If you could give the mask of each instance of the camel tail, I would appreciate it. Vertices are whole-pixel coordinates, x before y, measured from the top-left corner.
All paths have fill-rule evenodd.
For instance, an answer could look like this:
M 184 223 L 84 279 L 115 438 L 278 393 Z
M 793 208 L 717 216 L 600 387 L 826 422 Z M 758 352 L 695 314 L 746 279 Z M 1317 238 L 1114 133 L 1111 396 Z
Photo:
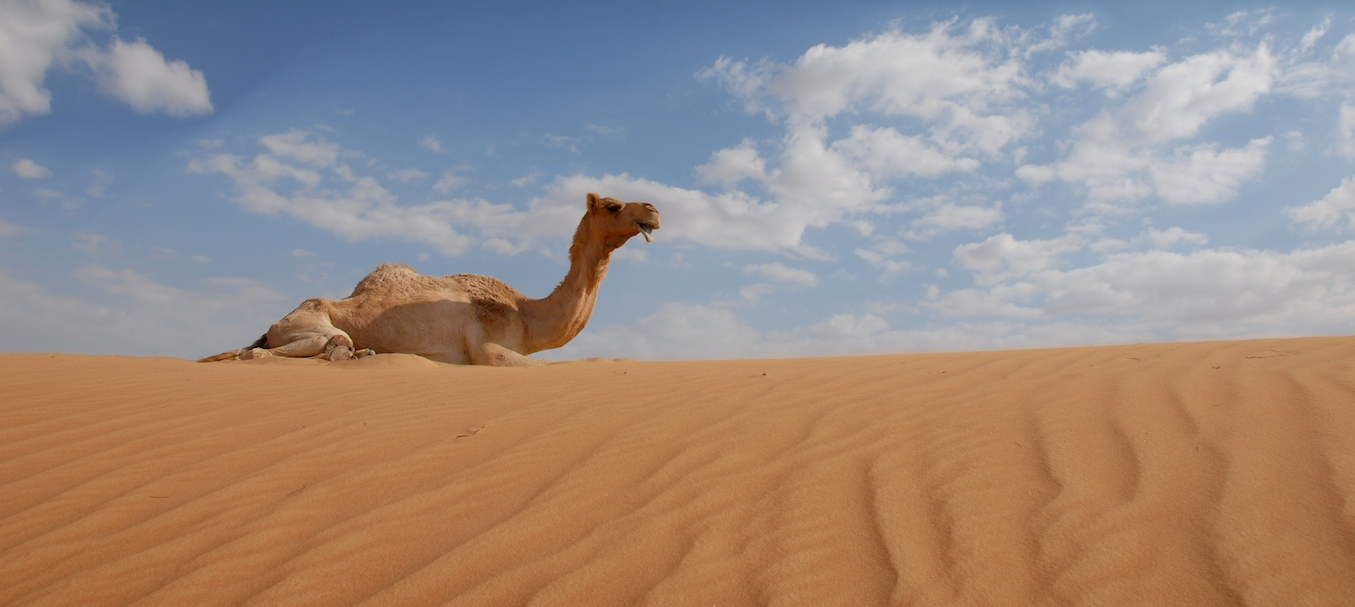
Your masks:
M 239 358 L 242 353 L 254 348 L 268 348 L 266 333 L 249 346 L 245 348 L 227 351 L 219 354 L 200 359 L 196 362 L 213 362 L 225 360 L 234 360 Z

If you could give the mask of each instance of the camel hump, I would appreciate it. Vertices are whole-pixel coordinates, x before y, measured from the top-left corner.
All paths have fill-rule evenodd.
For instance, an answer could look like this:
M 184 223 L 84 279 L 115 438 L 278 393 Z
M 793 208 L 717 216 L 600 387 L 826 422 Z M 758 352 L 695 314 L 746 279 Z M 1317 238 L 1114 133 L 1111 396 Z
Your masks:
M 498 279 L 488 276 L 473 274 L 458 274 L 448 277 L 457 282 L 463 291 L 473 300 L 493 301 L 515 307 L 524 297 L 520 292 Z
M 391 292 L 403 290 L 399 286 L 416 281 L 419 276 L 418 272 L 408 265 L 397 263 L 381 263 L 377 268 L 362 279 L 355 287 L 352 295 L 357 295 L 366 292 Z

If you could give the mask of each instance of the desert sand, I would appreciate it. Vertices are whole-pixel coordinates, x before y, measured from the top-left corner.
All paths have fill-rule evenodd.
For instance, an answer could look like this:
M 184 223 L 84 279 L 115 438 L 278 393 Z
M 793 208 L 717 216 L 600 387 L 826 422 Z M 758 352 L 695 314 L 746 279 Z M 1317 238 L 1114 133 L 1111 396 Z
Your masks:
M 0 605 L 426 605 L 1355 605 L 1355 336 L 990 352 L 771 360 L 669 362 L 587 361 L 524 369 L 454 367 L 396 354 L 342 362 L 271 359 L 201 364 L 176 359 L 50 354 L 0 354 Z

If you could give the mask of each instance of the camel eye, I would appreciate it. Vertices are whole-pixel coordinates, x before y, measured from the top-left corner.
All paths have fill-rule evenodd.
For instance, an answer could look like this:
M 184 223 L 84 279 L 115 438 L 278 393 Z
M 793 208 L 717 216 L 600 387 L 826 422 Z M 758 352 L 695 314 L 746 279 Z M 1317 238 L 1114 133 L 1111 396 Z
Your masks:
M 622 205 L 613 204 L 612 205 L 608 205 L 607 209 L 609 213 L 616 214 L 622 209 Z

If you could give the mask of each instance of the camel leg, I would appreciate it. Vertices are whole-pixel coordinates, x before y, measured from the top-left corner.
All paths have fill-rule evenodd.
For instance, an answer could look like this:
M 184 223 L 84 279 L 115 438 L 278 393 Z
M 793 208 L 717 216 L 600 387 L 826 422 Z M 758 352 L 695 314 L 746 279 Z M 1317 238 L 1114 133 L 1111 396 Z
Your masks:
M 257 348 L 249 352 L 250 358 L 271 355 L 297 358 L 316 357 L 332 360 L 347 360 L 357 355 L 353 341 L 349 335 L 332 324 L 328 315 L 321 308 L 321 300 L 308 300 L 270 328 L 266 338 L 270 347 L 265 350 Z M 370 350 L 363 349 L 363 355 L 370 354 Z
M 529 357 L 495 343 L 483 343 L 478 347 L 472 349 L 472 364 L 506 367 L 546 366 L 549 362 Z

